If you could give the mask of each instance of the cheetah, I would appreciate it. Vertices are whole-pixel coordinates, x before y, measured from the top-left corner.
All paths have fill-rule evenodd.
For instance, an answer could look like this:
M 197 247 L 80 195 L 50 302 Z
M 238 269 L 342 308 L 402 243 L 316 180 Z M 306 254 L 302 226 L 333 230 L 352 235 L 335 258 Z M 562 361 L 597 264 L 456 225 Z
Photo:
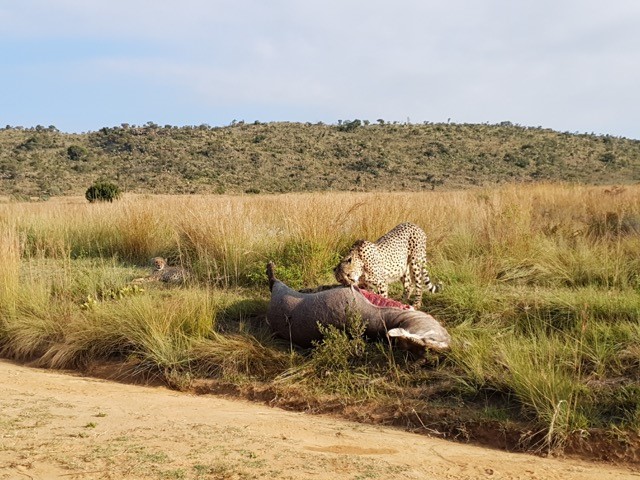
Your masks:
M 155 257 L 151 259 L 153 267 L 153 271 L 148 277 L 135 279 L 134 283 L 157 281 L 174 284 L 184 284 L 189 278 L 188 272 L 184 268 L 176 266 L 168 266 L 166 260 L 161 257 Z
M 347 254 L 334 270 L 336 280 L 343 285 L 356 285 L 371 289 L 376 289 L 381 296 L 388 297 L 388 282 L 400 279 L 403 283 L 404 293 L 404 301 L 408 302 L 414 291 L 415 283 L 415 297 L 413 303 L 414 308 L 419 308 L 422 301 L 423 284 L 427 291 L 434 293 L 441 289 L 440 285 L 435 285 L 431 282 L 425 266 L 427 260 L 426 253 L 426 235 L 420 227 L 412 223 L 406 222 L 398 225 L 375 242 L 364 240 L 357 240 Z

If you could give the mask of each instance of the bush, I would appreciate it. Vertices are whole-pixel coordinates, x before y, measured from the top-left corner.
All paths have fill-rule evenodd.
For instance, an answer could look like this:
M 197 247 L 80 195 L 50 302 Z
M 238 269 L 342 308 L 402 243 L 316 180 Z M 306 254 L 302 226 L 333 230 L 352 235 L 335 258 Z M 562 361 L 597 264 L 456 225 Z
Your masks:
M 113 202 L 113 200 L 117 200 L 121 196 L 121 192 L 118 186 L 110 182 L 102 181 L 104 182 L 96 182 L 88 188 L 85 194 L 86 199 L 91 203 L 98 201 L 103 201 Z
M 36 135 L 28 138 L 21 144 L 16 147 L 17 149 L 27 151 L 33 151 L 44 148 L 48 148 L 52 146 L 53 142 L 47 137 L 43 135 Z
M 600 155 L 599 160 L 602 162 L 606 164 L 611 164 L 615 162 L 616 160 L 616 156 L 614 153 L 610 152 L 603 153 L 605 154 Z
M 82 160 L 86 161 L 88 154 L 87 149 L 81 146 L 75 145 L 70 145 L 67 150 L 67 156 L 70 160 L 77 161 Z
M 362 125 L 362 124 L 361 120 L 357 119 L 356 119 L 352 121 L 347 120 L 340 122 L 337 128 L 338 131 L 349 132 L 356 130 L 356 129 Z

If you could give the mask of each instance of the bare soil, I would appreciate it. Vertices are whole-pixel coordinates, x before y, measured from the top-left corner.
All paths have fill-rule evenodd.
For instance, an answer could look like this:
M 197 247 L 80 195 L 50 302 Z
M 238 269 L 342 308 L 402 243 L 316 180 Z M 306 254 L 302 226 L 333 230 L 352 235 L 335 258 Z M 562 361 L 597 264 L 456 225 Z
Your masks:
M 325 416 L 292 412 L 250 402 L 210 395 L 192 395 L 158 387 L 118 383 L 65 372 L 35 369 L 0 360 L 0 479 L 252 479 L 256 478 L 299 479 L 519 479 L 606 480 L 640 478 L 640 467 L 571 459 L 545 458 L 478 447 L 410 433 L 393 428 L 365 425 Z

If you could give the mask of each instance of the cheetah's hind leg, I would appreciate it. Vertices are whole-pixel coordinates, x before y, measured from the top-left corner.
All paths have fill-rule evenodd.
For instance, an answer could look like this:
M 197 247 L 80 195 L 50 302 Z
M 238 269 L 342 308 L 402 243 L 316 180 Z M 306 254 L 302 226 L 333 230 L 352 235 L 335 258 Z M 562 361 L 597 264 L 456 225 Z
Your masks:
M 404 292 L 403 295 L 403 302 L 408 304 L 413 294 L 414 288 L 412 279 L 412 275 L 408 272 L 401 277 Z
M 157 274 L 152 274 L 146 277 L 142 277 L 133 279 L 130 283 L 136 285 L 134 284 L 139 284 L 157 281 L 161 280 L 160 279 Z

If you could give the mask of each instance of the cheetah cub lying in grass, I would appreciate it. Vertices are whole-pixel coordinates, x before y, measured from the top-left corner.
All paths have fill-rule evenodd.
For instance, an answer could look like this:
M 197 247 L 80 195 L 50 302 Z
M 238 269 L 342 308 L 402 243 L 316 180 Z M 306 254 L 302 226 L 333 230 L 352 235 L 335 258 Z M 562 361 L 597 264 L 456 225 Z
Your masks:
M 441 289 L 441 285 L 432 284 L 425 266 L 427 260 L 426 251 L 426 234 L 420 227 L 412 223 L 407 222 L 398 225 L 375 242 L 360 240 L 356 241 L 348 253 L 334 270 L 336 280 L 343 285 L 357 285 L 371 290 L 375 288 L 382 297 L 388 297 L 388 282 L 401 279 L 404 289 L 404 299 L 407 303 L 415 289 L 415 297 L 412 305 L 417 309 L 421 305 L 423 287 L 433 293 Z
M 190 275 L 184 268 L 177 266 L 168 266 L 166 260 L 161 257 L 154 257 L 151 261 L 153 265 L 153 272 L 147 277 L 135 279 L 132 283 L 139 283 L 157 281 L 173 284 L 184 284 L 189 279 Z

